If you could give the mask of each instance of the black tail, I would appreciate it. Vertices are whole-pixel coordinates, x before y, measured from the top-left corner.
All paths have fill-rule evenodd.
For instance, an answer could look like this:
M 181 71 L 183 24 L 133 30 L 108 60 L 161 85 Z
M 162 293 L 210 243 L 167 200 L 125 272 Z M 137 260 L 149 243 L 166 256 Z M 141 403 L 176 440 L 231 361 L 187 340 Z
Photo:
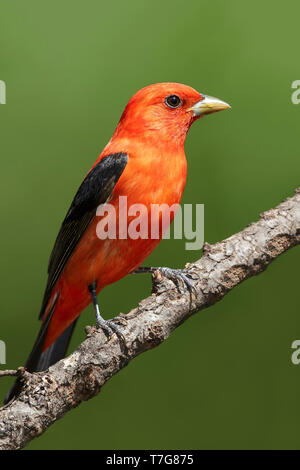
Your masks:
M 43 352 L 42 351 L 44 343 L 46 338 L 48 327 L 55 309 L 55 305 L 54 305 L 46 321 L 43 323 L 32 351 L 24 367 L 30 372 L 37 372 L 45 370 L 52 365 L 64 357 L 65 357 L 70 340 L 76 324 L 77 319 L 70 325 L 52 345 Z M 20 379 L 18 378 L 6 396 L 4 402 L 6 404 L 19 394 L 21 387 Z

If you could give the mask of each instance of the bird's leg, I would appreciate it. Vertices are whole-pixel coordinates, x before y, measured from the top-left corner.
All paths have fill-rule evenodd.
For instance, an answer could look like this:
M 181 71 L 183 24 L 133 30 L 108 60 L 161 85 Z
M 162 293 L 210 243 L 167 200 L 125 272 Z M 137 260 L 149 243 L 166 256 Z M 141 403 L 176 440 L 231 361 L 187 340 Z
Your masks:
M 94 282 L 89 285 L 88 288 L 90 292 L 95 311 L 96 317 L 96 326 L 97 328 L 101 328 L 108 337 L 111 335 L 112 331 L 116 333 L 119 338 L 126 345 L 125 339 L 122 333 L 116 324 L 111 320 L 104 320 L 102 316 L 101 315 L 98 303 L 96 291 L 97 283 L 95 280 Z
M 176 269 L 165 267 L 145 267 L 141 266 L 131 273 L 133 274 L 148 273 L 153 273 L 158 270 L 165 278 L 172 280 L 178 287 L 181 291 L 179 281 L 186 288 L 191 292 L 195 292 L 195 288 L 193 284 L 189 278 L 191 275 L 190 271 L 186 269 Z

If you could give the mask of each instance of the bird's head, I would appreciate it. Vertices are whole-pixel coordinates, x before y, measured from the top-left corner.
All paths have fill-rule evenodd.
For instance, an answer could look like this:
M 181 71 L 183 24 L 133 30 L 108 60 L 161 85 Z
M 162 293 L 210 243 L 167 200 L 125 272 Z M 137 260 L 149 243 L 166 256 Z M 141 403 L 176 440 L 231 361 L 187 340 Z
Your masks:
M 192 88 L 183 84 L 173 83 L 160 83 L 145 87 L 137 92 L 129 101 L 122 115 L 116 131 L 117 137 L 122 137 L 128 134 L 132 137 L 140 137 L 145 140 L 149 140 L 172 141 L 177 144 L 183 144 L 188 130 L 192 123 L 204 115 L 209 114 L 230 108 L 229 104 L 225 102 L 198 92 Z

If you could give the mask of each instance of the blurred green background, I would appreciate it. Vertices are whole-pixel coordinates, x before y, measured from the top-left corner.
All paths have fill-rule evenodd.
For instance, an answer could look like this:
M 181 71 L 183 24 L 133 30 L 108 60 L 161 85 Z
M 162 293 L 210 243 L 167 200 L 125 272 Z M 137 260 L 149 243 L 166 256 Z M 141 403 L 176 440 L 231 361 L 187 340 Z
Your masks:
M 0 337 L 7 345 L 7 369 L 24 364 L 39 327 L 37 317 L 46 280 L 46 266 L 58 229 L 75 192 L 85 174 L 110 138 L 126 103 L 135 91 L 151 83 L 166 81 L 181 82 L 230 102 L 233 110 L 202 119 L 193 126 L 187 139 L 188 177 L 183 203 L 205 203 L 205 240 L 211 244 L 238 231 L 293 192 L 300 182 L 299 135 L 300 106 L 291 104 L 291 83 L 300 77 L 299 48 L 299 1 L 291 0 L 282 3 L 232 0 L 148 1 L 62 1 L 42 2 L 34 0 L 8 2 L 1 0 L 0 29 L 0 78 L 7 84 L 7 105 L 0 105 L 1 179 L 1 210 Z M 100 395 L 69 413 L 29 445 L 30 449 L 160 449 L 300 448 L 299 417 L 300 367 L 291 364 L 291 342 L 300 338 L 299 297 L 299 251 L 299 246 L 280 257 L 261 275 L 242 284 L 216 305 L 196 315 L 183 325 L 160 347 L 140 356 L 105 385 Z M 150 292 L 151 282 L 148 276 L 131 276 L 106 289 L 99 298 L 105 318 L 128 311 Z M 151 265 L 181 266 L 200 257 L 202 252 L 185 251 L 185 241 L 164 240 L 146 262 Z M 95 321 L 90 307 L 82 315 L 71 345 L 72 350 L 84 337 L 84 326 Z M 12 380 L 1 379 L 0 396 L 4 396 Z

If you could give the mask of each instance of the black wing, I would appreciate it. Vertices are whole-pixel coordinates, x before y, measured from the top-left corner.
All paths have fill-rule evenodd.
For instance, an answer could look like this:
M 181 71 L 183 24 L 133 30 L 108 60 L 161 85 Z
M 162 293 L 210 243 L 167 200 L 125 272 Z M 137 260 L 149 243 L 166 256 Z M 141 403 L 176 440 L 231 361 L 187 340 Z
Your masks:
M 94 216 L 99 205 L 105 203 L 110 196 L 128 161 L 128 155 L 124 153 L 117 153 L 103 157 L 99 163 L 90 171 L 82 183 L 77 192 L 66 216 L 63 222 L 50 257 L 48 268 L 48 279 L 40 314 L 41 319 L 50 297 L 53 288 L 74 250 Z

